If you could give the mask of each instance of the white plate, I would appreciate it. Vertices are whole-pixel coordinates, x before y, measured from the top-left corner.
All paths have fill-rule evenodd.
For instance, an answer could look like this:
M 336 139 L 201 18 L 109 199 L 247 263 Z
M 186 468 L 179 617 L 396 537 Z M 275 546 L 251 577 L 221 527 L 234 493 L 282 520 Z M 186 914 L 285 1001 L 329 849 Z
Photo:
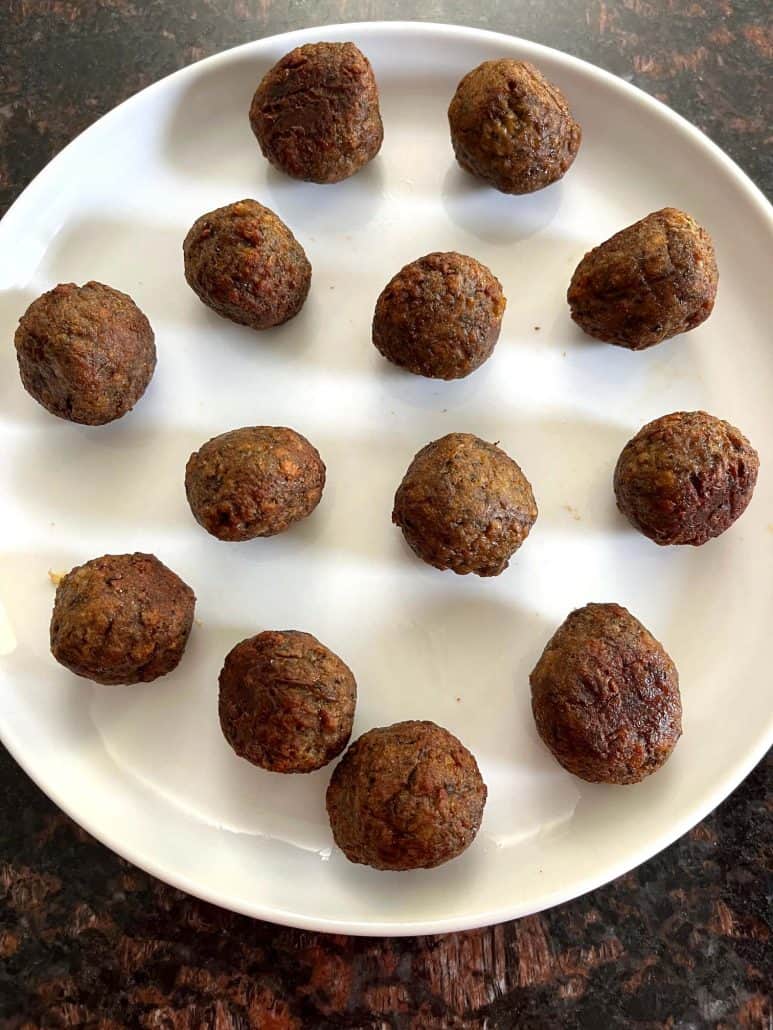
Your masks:
M 768 638 L 773 617 L 773 532 L 768 447 L 773 437 L 771 214 L 761 194 L 717 148 L 667 108 L 599 69 L 532 43 L 472 29 L 393 23 L 317 28 L 251 43 L 183 70 L 134 97 L 80 136 L 28 188 L 0 225 L 0 397 L 2 532 L 0 587 L 5 607 L 0 668 L 1 737 L 19 762 L 56 803 L 107 845 L 157 876 L 222 906 L 278 922 L 345 933 L 410 934 L 459 929 L 519 916 L 576 896 L 641 862 L 685 831 L 735 788 L 772 740 Z M 437 870 L 389 875 L 349 864 L 332 846 L 323 801 L 330 768 L 307 777 L 269 775 L 234 757 L 221 737 L 216 714 L 217 673 L 230 646 L 263 628 L 311 630 L 351 664 L 360 689 L 355 732 L 407 718 L 430 718 L 456 732 L 477 756 L 490 791 L 482 831 L 465 856 Z M 626 788 L 587 785 L 562 771 L 538 741 L 530 712 L 528 675 L 549 636 L 569 610 L 592 599 L 626 604 L 666 646 L 680 669 L 685 713 L 683 738 L 665 769 L 640 785 Z M 22 392 L 11 342 L 16 321 L 33 297 L 58 282 L 92 278 L 131 292 L 155 327 L 160 362 L 152 386 L 131 415 L 105 428 L 84 428 L 53 419 Z M 46 645 L 53 589 L 47 576 L 102 552 L 154 551 L 196 589 L 199 620 L 178 671 L 150 685 L 105 689 L 73 677 L 53 662 Z M 683 207 L 711 230 L 722 275 L 715 313 L 704 327 L 642 354 L 592 342 L 572 326 L 564 299 L 568 280 L 582 253 L 623 226 L 664 204 Z M 540 519 L 509 570 L 493 581 L 440 573 L 415 560 L 390 522 L 392 495 L 414 451 L 450 430 L 471 431 L 502 444 L 521 464 L 535 487 Z M 610 474 L 621 447 L 643 422 L 666 412 L 700 406 L 738 424 L 762 453 L 762 472 L 751 508 L 729 533 L 699 549 L 660 549 L 633 531 L 615 511 Z M 355 41 L 372 60 L 380 86 L 386 139 L 378 159 L 352 180 L 327 188 L 294 182 L 269 169 L 246 122 L 251 92 L 266 69 L 293 45 L 322 39 Z M 480 185 L 456 167 L 449 143 L 445 108 L 461 75 L 480 61 L 502 55 L 533 60 L 563 88 L 583 129 L 583 148 L 564 181 L 530 197 L 506 197 Z M 502 337 L 491 360 L 467 381 L 442 384 L 401 373 L 380 358 L 368 339 L 373 306 L 381 287 L 403 263 L 433 249 L 471 253 L 494 269 L 509 299 Z M 326 495 L 313 517 L 281 537 L 242 544 L 220 544 L 194 524 L 182 491 L 185 460 L 200 443 L 225 429 L 250 424 L 294 425 L 318 446 L 329 468 Z M 311 295 L 299 318 L 261 336 L 218 318 L 201 305 L 182 279 L 181 241 L 199 213 L 249 195 L 276 209 L 303 242 L 314 268 Z

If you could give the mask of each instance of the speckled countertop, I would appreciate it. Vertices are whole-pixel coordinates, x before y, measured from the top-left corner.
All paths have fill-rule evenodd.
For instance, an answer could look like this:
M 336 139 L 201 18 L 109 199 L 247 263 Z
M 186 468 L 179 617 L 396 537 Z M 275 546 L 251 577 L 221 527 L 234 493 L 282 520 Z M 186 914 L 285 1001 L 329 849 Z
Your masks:
M 265 1027 L 450 1028 L 770 1028 L 769 986 L 773 981 L 770 938 L 771 828 L 770 757 L 717 811 L 670 848 L 632 873 L 576 901 L 537 916 L 472 932 L 417 939 L 367 940 L 294 931 L 232 915 L 173 890 L 117 858 L 58 812 L 0 748 L 0 1027 L 197 1028 Z M 306 25 L 383 17 L 459 22 L 506 31 L 552 45 L 597 63 L 658 96 L 707 132 L 769 193 L 773 187 L 770 86 L 773 63 L 773 23 L 765 0 L 420 0 L 388 3 L 379 0 L 5 0 L 0 5 L 0 215 L 53 154 L 94 119 L 150 82 L 200 57 L 246 40 Z

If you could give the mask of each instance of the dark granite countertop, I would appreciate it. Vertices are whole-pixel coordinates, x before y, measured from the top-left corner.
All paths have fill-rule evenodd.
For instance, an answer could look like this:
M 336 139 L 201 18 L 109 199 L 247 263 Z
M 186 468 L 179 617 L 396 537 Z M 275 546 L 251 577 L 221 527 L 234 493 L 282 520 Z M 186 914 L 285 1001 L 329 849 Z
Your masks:
M 0 748 L 0 1027 L 288 1028 L 292 1027 L 541 1028 L 770 1028 L 769 984 L 773 983 L 770 938 L 771 811 L 770 758 L 761 764 L 720 808 L 670 848 L 632 873 L 576 901 L 537 916 L 472 932 L 416 939 L 370 940 L 299 932 L 239 917 L 188 897 L 127 864 L 90 838 L 49 802 Z M 599 64 L 659 97 L 707 132 L 770 194 L 773 184 L 770 111 L 773 29 L 765 0 L 451 0 L 52 0 L 5 0 L 0 6 L 0 215 L 51 156 L 93 120 L 150 82 L 198 58 L 246 40 L 306 25 L 383 17 L 458 22 L 506 31 L 552 45 Z

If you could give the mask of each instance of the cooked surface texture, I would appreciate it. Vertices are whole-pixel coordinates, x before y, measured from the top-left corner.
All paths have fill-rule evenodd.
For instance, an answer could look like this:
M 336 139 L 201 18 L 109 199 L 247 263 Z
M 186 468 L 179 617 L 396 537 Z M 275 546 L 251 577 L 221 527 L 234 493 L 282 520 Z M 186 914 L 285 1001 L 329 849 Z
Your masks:
M 392 522 L 401 528 L 407 542 L 418 556 L 434 567 L 460 574 L 475 573 L 481 576 L 496 576 L 507 567 L 511 556 L 524 541 L 537 517 L 537 509 L 531 486 L 518 465 L 499 447 L 470 434 L 453 433 L 427 445 L 414 457 L 395 496 Z
M 744 435 L 732 425 L 702 411 L 670 413 L 644 426 L 626 445 L 619 458 L 614 473 L 614 488 L 619 509 L 644 535 L 661 545 L 676 544 L 701 545 L 727 530 L 746 509 L 752 497 L 759 469 L 759 456 Z
M 335 769 L 327 793 L 327 807 L 335 842 L 351 861 L 386 870 L 402 870 L 435 867 L 461 854 L 473 841 L 481 823 L 487 792 L 474 757 L 452 733 L 429 721 L 407 721 L 365 732 L 349 749 Z
M 296 315 L 306 300 L 311 280 L 311 266 L 301 245 L 287 226 L 273 211 L 254 200 L 246 199 L 217 209 L 198 218 L 189 231 L 183 245 L 185 276 L 188 283 L 204 304 L 225 318 L 257 330 L 264 330 L 280 325 Z
M 644 349 L 699 326 L 712 312 L 717 291 L 718 275 L 713 243 L 709 234 L 684 212 L 671 208 L 664 208 L 625 228 L 585 255 L 575 271 L 568 292 L 572 319 L 590 336 L 634 350 Z
M 377 85 L 370 62 L 353 43 L 321 43 L 301 45 L 283 57 L 261 80 L 251 104 L 250 123 L 264 155 L 276 168 L 295 178 L 320 183 L 334 183 L 353 175 L 378 153 L 383 137 Z
M 459 83 L 448 112 L 453 147 L 459 165 L 507 194 L 526 194 L 540 189 L 562 178 L 574 160 L 580 145 L 582 131 L 571 115 L 565 99 L 559 88 L 547 81 L 531 63 L 508 59 L 486 61 L 468 73 Z
M 279 773 L 307 773 L 324 766 L 344 750 L 351 734 L 357 694 L 355 679 L 345 663 L 311 634 L 297 631 L 266 631 L 243 641 L 234 647 L 226 658 L 219 680 L 219 716 L 223 734 L 237 755 L 262 768 Z
M 33 301 L 21 319 L 15 335 L 15 344 L 22 383 L 29 394 L 51 413 L 63 419 L 87 425 L 101 425 L 119 418 L 131 410 L 143 394 L 153 375 L 156 363 L 154 334 L 148 320 L 128 295 L 103 284 L 91 281 L 81 286 L 71 283 L 59 285 Z
M 540 737 L 565 769 L 587 781 L 626 784 L 638 782 L 661 767 L 670 755 L 681 734 L 681 704 L 677 670 L 660 643 L 624 608 L 616 604 L 590 604 L 572 612 L 551 638 L 531 675 L 532 709 Z
M 491 354 L 499 336 L 506 302 L 499 282 L 487 267 L 470 257 L 454 252 L 429 254 L 406 265 L 387 285 L 378 299 L 372 326 L 373 343 L 385 358 L 415 374 L 447 380 L 464 377 L 479 367 Z
M 50 627 L 51 650 L 55 659 L 76 674 L 103 684 L 127 684 L 151 681 L 173 670 L 181 659 L 193 622 L 195 599 L 192 589 L 152 554 L 133 554 L 101 556 L 71 570 L 58 584 Z
M 227 541 L 239 541 L 276 535 L 310 514 L 320 501 L 325 482 L 326 470 L 318 452 L 305 437 L 289 428 L 260 426 L 235 429 L 211 439 L 189 458 L 186 468 L 185 481 L 186 494 L 194 517 L 210 534 Z

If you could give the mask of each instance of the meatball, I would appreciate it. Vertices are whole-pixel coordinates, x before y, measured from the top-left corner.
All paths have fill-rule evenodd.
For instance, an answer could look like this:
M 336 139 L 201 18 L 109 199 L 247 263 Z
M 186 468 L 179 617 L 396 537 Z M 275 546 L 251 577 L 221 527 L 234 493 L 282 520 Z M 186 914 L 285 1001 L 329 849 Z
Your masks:
M 551 638 L 530 677 L 533 714 L 540 737 L 564 769 L 589 782 L 624 784 L 636 783 L 663 766 L 681 735 L 681 704 L 677 670 L 660 643 L 625 608 L 615 604 L 589 604 L 572 612 Z
M 50 628 L 51 652 L 56 660 L 75 674 L 102 684 L 129 684 L 152 681 L 170 672 L 178 665 L 186 645 L 194 617 L 195 596 L 191 588 L 152 554 L 135 553 L 120 555 L 103 555 L 74 568 L 61 579 L 57 588 Z
M 457 160 L 462 167 L 506 194 L 527 194 L 543 188 L 562 178 L 574 160 L 580 145 L 581 129 L 572 117 L 563 94 L 531 64 L 510 59 L 486 61 L 468 73 L 460 82 L 448 109 L 452 143 Z
M 219 680 L 219 717 L 224 736 L 237 755 L 262 768 L 278 773 L 307 773 L 322 767 L 342 752 L 351 736 L 357 693 L 356 682 L 350 670 L 342 660 L 310 634 L 296 631 L 268 631 L 244 640 L 232 649 L 226 658 Z
M 408 544 L 421 559 L 440 570 L 449 569 L 458 574 L 474 573 L 483 577 L 499 575 L 508 566 L 510 558 L 527 537 L 538 513 L 531 486 L 516 462 L 497 446 L 467 433 L 452 433 L 425 446 L 413 459 L 396 493 L 392 521 L 401 528 Z
M 671 413 L 645 425 L 626 445 L 620 455 L 614 473 L 614 488 L 619 509 L 643 534 L 660 545 L 679 544 L 701 545 L 724 532 L 739 518 L 751 500 L 758 474 L 759 460 L 757 453 L 743 434 L 732 425 L 702 411 Z
M 245 199 L 210 212 L 197 219 L 186 236 L 183 247 L 186 280 L 204 304 L 223 317 L 256 330 L 265 330 L 286 322 L 299 312 L 308 295 L 311 279 L 311 266 L 301 245 L 287 226 L 273 211 L 253 200 Z
M 475 758 L 452 733 L 428 721 L 407 721 L 365 732 L 349 749 L 335 769 L 327 791 L 327 809 L 335 842 L 350 861 L 385 870 L 432 868 L 458 856 L 472 843 L 480 826 L 488 792 Z
M 235 429 L 211 439 L 188 459 L 185 477 L 186 493 L 193 515 L 202 527 L 221 540 L 240 541 L 276 535 L 310 514 L 320 501 L 325 482 L 326 468 L 318 452 L 305 437 L 289 428 L 260 426 Z
M 71 283 L 59 285 L 34 300 L 21 319 L 15 335 L 15 344 L 22 383 L 27 392 L 52 414 L 70 421 L 87 425 L 101 425 L 119 418 L 131 410 L 144 393 L 153 375 L 156 363 L 154 333 L 146 317 L 128 295 L 98 282 L 91 281 L 81 286 Z
M 625 228 L 585 255 L 574 272 L 567 296 L 572 318 L 587 334 L 604 341 L 633 350 L 642 350 L 696 327 L 706 320 L 712 312 L 717 291 L 718 273 L 711 236 L 689 216 L 674 208 L 664 208 Z
M 499 336 L 506 303 L 500 284 L 488 268 L 472 258 L 453 252 L 428 254 L 405 266 L 385 287 L 377 302 L 372 329 L 373 343 L 384 357 L 415 374 L 446 380 L 467 376 L 481 365 L 491 354 Z
M 260 82 L 251 104 L 250 123 L 264 155 L 272 165 L 294 178 L 319 183 L 334 183 L 353 175 L 378 154 L 383 138 L 377 85 L 370 62 L 353 43 L 322 43 L 298 46 L 272 67 Z

